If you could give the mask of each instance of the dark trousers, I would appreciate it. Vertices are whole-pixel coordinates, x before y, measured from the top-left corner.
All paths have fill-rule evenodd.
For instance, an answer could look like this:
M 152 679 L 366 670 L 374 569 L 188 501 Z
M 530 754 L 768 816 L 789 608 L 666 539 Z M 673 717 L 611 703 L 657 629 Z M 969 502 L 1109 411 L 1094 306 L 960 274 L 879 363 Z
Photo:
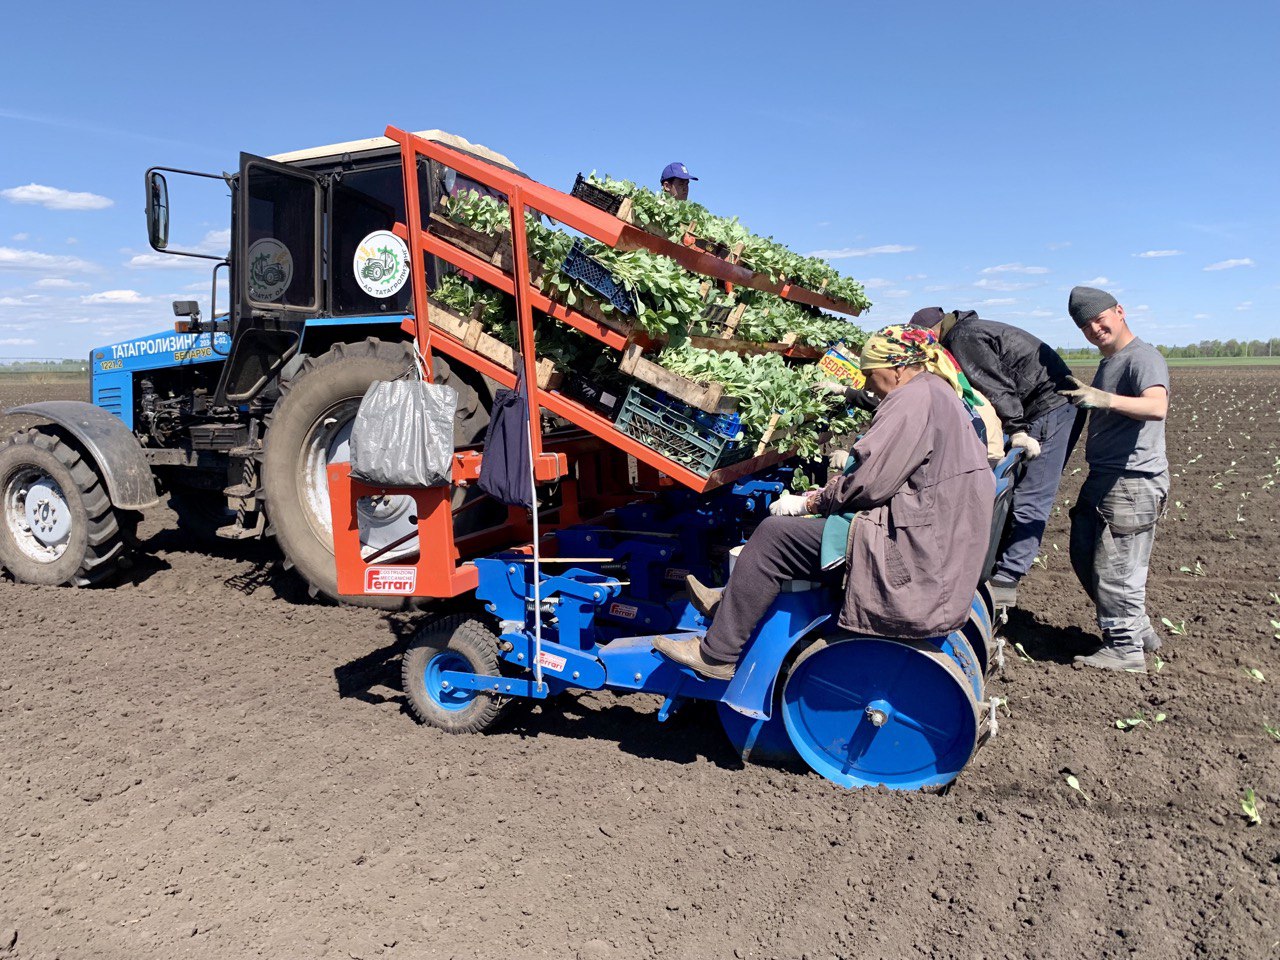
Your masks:
M 1083 416 L 1070 404 L 1063 404 L 1031 423 L 1027 433 L 1041 444 L 1041 455 L 1026 463 L 1023 474 L 1017 483 L 1012 494 L 1010 525 L 995 566 L 994 579 L 1017 581 L 1028 572 L 1038 552 L 1061 480 L 1065 464 L 1080 432 L 1077 421 L 1083 423 Z
M 778 595 L 783 584 L 790 580 L 819 580 L 825 577 L 820 568 L 822 535 L 825 521 L 819 518 L 771 517 L 765 519 L 750 537 L 737 560 L 714 616 L 714 620 L 701 645 L 704 656 L 716 662 L 736 663 L 744 647 Z

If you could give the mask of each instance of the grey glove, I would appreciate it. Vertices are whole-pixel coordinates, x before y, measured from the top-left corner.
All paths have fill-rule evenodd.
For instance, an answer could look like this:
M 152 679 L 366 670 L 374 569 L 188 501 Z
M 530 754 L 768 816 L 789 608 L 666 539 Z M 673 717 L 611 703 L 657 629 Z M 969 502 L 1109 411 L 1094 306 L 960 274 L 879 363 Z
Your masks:
M 829 454 L 828 459 L 828 463 L 829 471 L 835 473 L 843 472 L 850 456 L 849 451 L 845 450 L 836 450 Z
M 1029 461 L 1038 457 L 1041 453 L 1041 447 L 1038 441 L 1025 432 L 1021 431 L 1011 434 L 1009 442 L 1011 448 L 1022 448 L 1024 451 L 1024 459 Z
M 1087 386 L 1072 375 L 1067 378 L 1075 389 L 1056 391 L 1078 408 L 1084 410 L 1108 410 L 1112 405 L 1112 395 L 1106 392 L 1091 386 Z

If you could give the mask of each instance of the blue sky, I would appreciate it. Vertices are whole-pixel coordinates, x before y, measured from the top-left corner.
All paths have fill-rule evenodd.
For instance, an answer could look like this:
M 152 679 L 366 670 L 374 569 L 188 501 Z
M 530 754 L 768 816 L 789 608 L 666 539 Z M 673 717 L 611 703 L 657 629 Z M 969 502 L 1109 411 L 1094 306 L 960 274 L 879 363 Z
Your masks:
M 149 165 L 232 171 L 241 150 L 261 155 L 380 134 L 386 125 L 448 129 L 507 154 L 538 180 L 567 189 L 578 171 L 596 170 L 653 184 L 665 162 L 682 159 L 698 177 L 692 197 L 804 253 L 817 252 L 866 285 L 874 304 L 865 326 L 901 321 L 918 307 L 968 308 L 1025 327 L 1054 345 L 1084 345 L 1064 311 L 1069 287 L 1088 282 L 1114 291 L 1141 337 L 1162 343 L 1280 335 L 1280 59 L 1280 4 L 1163 2 L 739 4 L 226 4 L 86 4 L 61 4 L 55 25 L 40 4 L 9 4 L 0 60 L 0 356 L 81 356 L 92 346 L 171 326 L 170 299 L 208 296 L 208 263 L 156 256 L 146 247 L 141 176 Z M 225 240 L 230 215 L 223 200 L 193 198 L 184 206 L 174 190 L 174 238 L 215 248 Z

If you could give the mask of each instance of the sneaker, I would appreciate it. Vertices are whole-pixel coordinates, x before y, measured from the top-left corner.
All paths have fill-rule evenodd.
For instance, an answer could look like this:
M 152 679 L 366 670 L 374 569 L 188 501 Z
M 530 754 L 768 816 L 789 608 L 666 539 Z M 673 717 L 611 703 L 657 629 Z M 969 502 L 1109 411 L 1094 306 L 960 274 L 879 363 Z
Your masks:
M 1076 663 L 1100 669 L 1132 672 L 1146 674 L 1147 670 L 1144 654 L 1137 651 L 1125 651 L 1112 647 L 1103 647 L 1093 654 L 1086 656 L 1076 656 L 1074 659 Z
M 685 577 L 686 592 L 693 606 L 702 614 L 707 617 L 712 617 L 722 597 L 723 588 L 714 588 L 704 585 L 694 576 L 690 574 Z
M 656 637 L 653 645 L 655 650 L 675 662 L 688 667 L 701 676 L 710 679 L 731 680 L 736 670 L 736 664 L 715 662 L 706 659 L 701 651 L 701 636 L 683 640 L 675 640 L 664 636 Z
M 992 602 L 993 608 L 1008 607 L 1017 607 L 1017 581 L 992 579 L 987 583 Z

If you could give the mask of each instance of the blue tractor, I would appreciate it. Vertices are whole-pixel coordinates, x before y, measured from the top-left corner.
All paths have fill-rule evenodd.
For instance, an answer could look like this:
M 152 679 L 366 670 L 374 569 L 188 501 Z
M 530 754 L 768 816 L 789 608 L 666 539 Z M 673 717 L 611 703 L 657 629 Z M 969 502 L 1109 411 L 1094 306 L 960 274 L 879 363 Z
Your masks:
M 351 425 L 359 401 L 372 381 L 393 379 L 410 369 L 409 335 L 402 325 L 412 311 L 407 255 L 396 277 L 387 232 L 406 217 L 400 151 L 389 139 L 374 138 L 265 158 L 242 154 L 238 174 L 209 174 L 155 167 L 145 174 L 150 245 L 160 252 L 213 259 L 214 306 L 204 320 L 195 301 L 176 302 L 174 329 L 97 348 L 91 352 L 91 400 L 35 403 L 5 411 L 25 417 L 0 444 L 0 565 L 19 581 L 84 586 L 107 583 L 136 549 L 135 531 L 141 514 L 167 496 L 182 529 L 198 541 L 272 537 L 313 594 L 337 599 L 325 466 L 346 459 Z M 231 195 L 231 251 L 225 258 L 170 248 L 167 174 L 225 180 Z M 408 498 L 390 497 L 361 504 L 363 548 L 392 560 L 418 552 Z M 455 387 L 461 398 L 454 439 L 459 447 L 479 440 L 486 426 L 494 384 L 471 369 L 454 369 L 437 357 L 434 377 Z M 421 203 L 434 205 L 455 183 L 455 172 L 424 160 L 417 171 Z M 516 170 L 507 158 L 449 134 L 423 133 L 495 166 Z M 230 302 L 224 312 L 215 303 L 221 270 L 229 276 Z M 395 597 L 356 600 L 370 606 L 397 607 Z M 428 263 L 432 284 L 443 264 Z

